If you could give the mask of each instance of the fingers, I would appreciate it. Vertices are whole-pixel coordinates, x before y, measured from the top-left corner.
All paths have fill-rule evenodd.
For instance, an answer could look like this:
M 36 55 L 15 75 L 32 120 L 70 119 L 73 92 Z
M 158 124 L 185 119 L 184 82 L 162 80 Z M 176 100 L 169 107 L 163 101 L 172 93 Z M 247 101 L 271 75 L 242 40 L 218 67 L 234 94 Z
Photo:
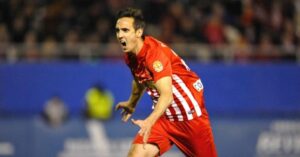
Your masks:
M 122 106 L 120 105 L 122 104 L 117 104 L 115 107 L 115 111 L 119 110 Z
M 123 122 L 127 122 L 129 118 L 130 118 L 132 114 L 129 112 L 124 108 L 123 108 L 122 112 L 121 110 L 122 120 Z
M 121 120 L 124 122 L 127 122 L 128 120 L 131 116 L 134 111 L 135 110 L 128 106 L 128 104 L 126 102 L 122 102 L 118 103 L 115 107 L 115 110 L 123 109 L 121 111 L 121 118 L 122 116 Z
M 139 132 L 137 133 L 141 136 L 143 136 L 143 135 L 145 131 L 144 132 L 145 127 L 143 127 L 143 121 L 141 120 L 137 120 L 131 119 L 131 122 L 135 125 L 139 126 L 140 128 Z
M 118 109 L 124 108 L 122 109 L 126 108 L 127 104 L 126 106 L 126 102 L 120 102 L 115 106 L 115 110 L 120 110 Z
M 131 121 L 134 125 L 135 123 L 135 121 L 132 117 Z
M 134 108 L 133 108 L 129 106 L 127 105 L 129 104 L 119 103 L 115 106 L 115 110 L 123 109 L 121 113 L 125 112 L 124 111 L 124 110 L 129 113 L 133 113 L 134 112 Z
M 141 127 L 140 123 L 142 122 L 139 120 L 137 120 L 131 119 L 131 122 L 136 125 L 140 127 Z
M 115 106 L 115 110 L 120 110 L 118 109 L 124 108 L 122 109 L 126 108 L 126 105 L 122 102 L 119 103 Z
M 124 111 L 122 114 L 122 120 L 123 122 L 127 122 L 129 118 L 130 118 L 132 114 L 128 113 Z
M 143 134 L 143 146 L 144 150 L 147 143 L 150 133 L 149 131 L 145 131 Z
M 143 138 L 144 145 L 145 144 L 146 144 L 149 137 L 150 133 L 149 131 L 145 131 Z
M 127 114 L 126 110 L 123 109 L 121 112 L 122 117 L 126 115 Z
M 135 125 L 139 126 L 140 128 L 139 132 L 137 133 L 141 136 L 143 136 L 145 132 L 145 126 L 144 128 L 142 123 L 144 123 L 140 120 L 137 120 L 131 119 L 132 123 Z
M 147 143 L 150 133 L 150 130 L 146 128 L 148 127 L 143 127 L 143 121 L 139 120 L 137 120 L 131 119 L 132 123 L 140 127 L 141 128 L 138 133 L 140 136 L 143 136 L 143 146 L 144 150 Z

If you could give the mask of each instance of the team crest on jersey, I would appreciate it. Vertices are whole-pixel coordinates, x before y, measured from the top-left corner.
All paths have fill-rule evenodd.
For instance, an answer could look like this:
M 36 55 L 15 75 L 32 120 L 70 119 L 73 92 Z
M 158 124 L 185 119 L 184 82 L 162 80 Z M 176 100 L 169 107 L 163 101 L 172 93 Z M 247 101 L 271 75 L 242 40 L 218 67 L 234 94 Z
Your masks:
M 163 70 L 163 66 L 161 62 L 158 60 L 157 60 L 153 62 L 153 67 L 156 72 L 161 72 Z

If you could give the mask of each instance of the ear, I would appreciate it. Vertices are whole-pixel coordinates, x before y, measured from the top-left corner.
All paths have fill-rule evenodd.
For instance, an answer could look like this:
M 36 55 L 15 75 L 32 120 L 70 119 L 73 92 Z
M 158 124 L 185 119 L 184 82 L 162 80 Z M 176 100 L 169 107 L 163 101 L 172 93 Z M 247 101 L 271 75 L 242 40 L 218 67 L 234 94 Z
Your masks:
M 141 28 L 137 30 L 136 33 L 137 37 L 142 37 L 143 33 L 143 28 L 142 30 Z

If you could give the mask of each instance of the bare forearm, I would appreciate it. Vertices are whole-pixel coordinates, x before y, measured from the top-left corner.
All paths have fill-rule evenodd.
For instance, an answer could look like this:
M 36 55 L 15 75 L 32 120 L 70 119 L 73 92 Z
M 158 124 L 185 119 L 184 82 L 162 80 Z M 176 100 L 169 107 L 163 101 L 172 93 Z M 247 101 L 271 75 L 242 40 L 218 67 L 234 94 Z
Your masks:
M 160 95 L 160 96 L 156 105 L 153 111 L 147 118 L 148 121 L 153 124 L 162 116 L 173 100 L 172 83 L 171 77 L 163 77 L 157 81 L 155 85 Z
M 145 87 L 139 84 L 134 80 L 132 82 L 132 89 L 131 94 L 129 98 L 129 103 L 133 106 L 131 107 L 135 107 L 137 103 L 143 94 L 144 92 Z
M 169 106 L 173 100 L 173 98 L 172 94 L 167 93 L 166 95 L 161 95 L 159 99 L 158 98 L 158 102 L 155 107 L 151 114 L 147 117 L 147 121 L 148 120 L 152 123 L 154 123 L 164 114 L 166 110 Z

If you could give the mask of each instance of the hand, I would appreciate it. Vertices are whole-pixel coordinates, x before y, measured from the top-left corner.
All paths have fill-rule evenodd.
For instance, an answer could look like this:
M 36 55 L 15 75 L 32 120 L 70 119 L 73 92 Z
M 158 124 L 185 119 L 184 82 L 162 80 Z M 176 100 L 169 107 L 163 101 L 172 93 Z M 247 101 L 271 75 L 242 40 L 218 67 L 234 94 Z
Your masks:
M 140 128 L 139 132 L 138 132 L 140 136 L 143 136 L 143 147 L 145 150 L 145 147 L 147 143 L 151 130 L 153 124 L 149 122 L 146 120 L 137 120 L 131 119 L 132 123 L 140 127 Z
M 116 105 L 115 110 L 123 109 L 122 110 L 121 112 L 122 116 L 122 120 L 123 122 L 127 122 L 128 120 L 131 116 L 135 109 L 132 107 L 131 107 L 129 102 L 127 101 L 123 102 L 120 102 Z

